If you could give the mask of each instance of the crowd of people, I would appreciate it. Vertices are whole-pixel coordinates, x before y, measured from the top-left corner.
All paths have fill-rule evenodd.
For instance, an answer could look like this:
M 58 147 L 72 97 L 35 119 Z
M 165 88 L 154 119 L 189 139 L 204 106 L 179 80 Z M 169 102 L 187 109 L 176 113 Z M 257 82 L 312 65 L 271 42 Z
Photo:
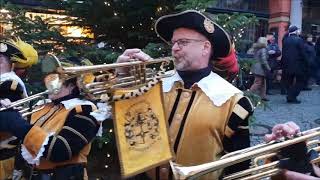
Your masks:
M 302 90 L 312 90 L 311 85 L 320 85 L 320 53 L 319 55 L 320 41 L 319 37 L 315 42 L 315 38 L 310 34 L 301 34 L 299 29 L 295 26 L 290 26 L 282 41 L 282 48 L 281 50 L 275 40 L 274 34 L 269 33 L 264 37 L 260 37 L 253 46 L 253 50 L 254 58 L 257 62 L 250 68 L 254 76 L 254 81 L 250 89 L 253 92 L 257 94 L 265 101 L 269 101 L 266 95 L 272 95 L 271 89 L 273 89 L 274 82 L 278 80 L 276 75 L 281 74 L 280 87 L 280 91 L 282 95 L 287 95 L 287 103 L 301 104 L 301 101 L 297 98 Z
M 224 154 L 250 147 L 249 128 L 249 119 L 255 109 L 246 95 L 218 74 L 223 71 L 227 79 L 233 75 L 237 66 L 234 47 L 227 32 L 206 14 L 193 10 L 188 10 L 180 13 L 167 15 L 158 19 L 155 25 L 156 34 L 165 42 L 171 45 L 174 62 L 177 73 L 173 76 L 162 79 L 163 100 L 168 126 L 169 138 L 175 162 L 184 166 L 198 165 L 218 160 Z M 25 119 L 17 110 L 10 108 L 0 112 L 0 132 L 6 133 L 2 140 L 14 136 L 21 147 L 19 152 L 15 151 L 9 156 L 1 158 L 1 163 L 7 163 L 7 159 L 15 159 L 19 153 L 32 170 L 28 178 L 36 180 L 88 179 L 86 168 L 90 145 L 98 131 L 101 123 L 93 113 L 97 109 L 94 103 L 82 96 L 77 78 L 65 79 L 60 78 L 56 68 L 46 71 L 44 82 L 49 92 L 50 103 L 45 104 L 42 109 L 32 114 L 29 119 Z M 1 85 L 9 84 L 5 88 L 6 93 L 2 93 L 1 107 L 8 107 L 12 101 L 19 99 L 23 88 L 23 82 L 14 75 L 14 64 L 24 64 L 34 60 L 34 56 L 25 53 L 15 42 L 0 41 L 0 72 L 6 67 L 5 73 L 13 74 L 11 78 L 3 79 L 1 74 Z M 277 68 L 277 58 L 281 53 L 274 41 L 274 36 L 260 37 L 255 47 L 255 57 L 259 60 L 253 68 L 256 80 L 251 90 L 258 92 L 263 99 L 267 100 L 266 93 L 268 76 Z M 292 71 L 287 65 L 293 60 L 283 54 L 291 54 L 290 50 L 297 42 L 297 47 L 304 46 L 294 30 L 290 29 L 288 36 L 284 41 L 284 46 L 282 50 L 283 66 L 287 75 L 288 102 L 296 102 L 297 90 L 303 86 L 291 81 L 295 77 L 299 81 L 296 69 Z M 306 167 L 303 171 L 293 172 L 297 169 L 287 166 L 281 166 L 285 170 L 283 174 L 288 179 L 319 179 L 318 169 L 308 161 L 293 158 L 293 164 L 305 163 Z M 295 124 L 291 122 L 275 126 L 271 135 L 266 136 L 267 141 L 275 140 L 284 136 L 293 136 L 299 132 L 299 127 Z M 137 176 L 133 179 L 173 179 L 169 164 L 165 164 Z M 225 175 L 247 169 L 250 164 L 248 160 L 215 172 L 211 172 L 201 177 L 201 179 L 218 179 Z M 117 63 L 125 62 L 135 59 L 142 61 L 149 61 L 151 57 L 139 49 L 127 49 L 118 58 Z M 0 165 L 0 171 L 1 179 L 11 179 L 15 166 L 11 163 L 10 168 L 6 165 Z M 231 72 L 220 67 L 219 71 L 215 71 L 216 63 L 223 61 L 228 63 Z M 117 73 L 122 75 L 128 73 L 126 68 L 117 69 Z M 295 154 L 302 157 L 307 157 L 307 152 L 301 151 L 306 154 Z M 14 94 L 17 98 L 13 99 L 6 92 Z

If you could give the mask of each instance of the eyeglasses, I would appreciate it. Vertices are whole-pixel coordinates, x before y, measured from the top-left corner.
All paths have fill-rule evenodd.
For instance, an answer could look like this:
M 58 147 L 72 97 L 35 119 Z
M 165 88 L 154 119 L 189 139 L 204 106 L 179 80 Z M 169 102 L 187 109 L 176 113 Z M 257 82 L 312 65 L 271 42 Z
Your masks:
M 171 41 L 170 44 L 172 48 L 177 42 L 177 44 L 180 49 L 188 45 L 189 43 L 194 42 L 203 42 L 207 40 L 193 39 L 177 39 L 179 40 Z

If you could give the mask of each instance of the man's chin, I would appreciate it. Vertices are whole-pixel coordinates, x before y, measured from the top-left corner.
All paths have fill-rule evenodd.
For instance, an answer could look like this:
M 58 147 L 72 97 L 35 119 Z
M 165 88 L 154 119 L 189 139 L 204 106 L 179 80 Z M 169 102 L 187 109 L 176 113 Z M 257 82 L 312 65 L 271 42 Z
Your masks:
M 176 64 L 175 67 L 176 70 L 180 71 L 184 71 L 185 68 L 184 65 L 182 65 Z
M 49 99 L 54 100 L 58 99 L 58 97 L 54 94 L 49 94 L 48 97 Z
M 180 61 L 174 61 L 175 69 L 178 70 L 183 70 L 185 67 L 184 63 Z

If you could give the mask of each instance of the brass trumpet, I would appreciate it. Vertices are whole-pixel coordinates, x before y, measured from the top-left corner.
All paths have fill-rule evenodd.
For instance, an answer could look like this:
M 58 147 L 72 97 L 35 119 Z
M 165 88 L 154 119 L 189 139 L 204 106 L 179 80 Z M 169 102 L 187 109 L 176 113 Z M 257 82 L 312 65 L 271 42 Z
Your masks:
M 221 157 L 221 159 L 216 161 L 195 166 L 184 167 L 171 161 L 170 163 L 175 179 L 183 180 L 186 179 L 194 179 L 201 176 L 214 171 L 225 168 L 243 161 L 249 160 L 253 160 L 254 164 L 252 168 L 229 175 L 222 178 L 225 180 L 240 179 L 244 180 L 259 179 L 272 176 L 278 174 L 281 170 L 278 166 L 280 161 L 277 161 L 266 164 L 259 165 L 260 160 L 269 158 L 276 155 L 281 149 L 301 142 L 308 141 L 307 146 L 319 152 L 319 140 L 312 140 L 315 138 L 320 136 L 320 127 L 316 128 L 299 133 L 297 137 L 287 140 L 281 142 L 273 141 L 233 152 Z M 314 163 L 318 163 L 320 159 L 319 157 L 311 161 Z M 316 147 L 312 148 L 313 145 L 316 145 Z
M 87 96 L 92 100 L 99 101 L 113 101 L 121 98 L 119 97 L 111 97 L 109 96 L 115 88 L 123 88 L 127 87 L 134 88 L 138 89 L 148 85 L 151 81 L 159 80 L 163 78 L 171 76 L 175 74 L 175 70 L 171 71 L 168 71 L 169 68 L 173 59 L 172 57 L 165 57 L 163 58 L 154 59 L 147 61 L 138 61 L 133 59 L 129 62 L 118 63 L 99 65 L 82 66 L 68 67 L 64 67 L 60 64 L 55 71 L 59 74 L 59 78 L 65 80 L 77 77 L 78 81 L 78 85 L 82 93 Z M 119 68 L 124 68 L 129 69 L 128 74 L 117 74 L 115 70 Z M 54 57 L 55 60 L 59 62 L 58 58 L 52 54 L 48 54 Z M 130 97 L 127 95 L 123 95 L 123 97 Z
M 46 95 L 48 94 L 48 90 L 41 92 L 33 95 L 16 101 L 11 103 L 8 107 L 4 107 L 0 108 L 0 112 L 11 108 L 15 108 L 19 110 L 23 117 L 27 116 L 35 112 L 40 110 L 42 108 L 36 108 L 36 110 L 34 106 L 30 108 L 28 107 L 30 102 L 36 100 L 38 100 L 37 101 L 46 99 L 45 96 Z

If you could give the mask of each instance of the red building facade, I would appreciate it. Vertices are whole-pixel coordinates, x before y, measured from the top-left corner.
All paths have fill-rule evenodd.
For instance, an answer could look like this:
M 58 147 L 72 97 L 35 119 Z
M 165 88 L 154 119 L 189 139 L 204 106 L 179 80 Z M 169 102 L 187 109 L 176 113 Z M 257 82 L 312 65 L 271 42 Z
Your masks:
M 300 28 L 301 32 L 305 34 L 312 34 L 313 36 L 318 38 L 320 34 L 320 0 L 269 0 L 269 31 L 272 31 L 278 33 L 278 42 L 281 46 L 281 40 L 286 32 L 289 25 L 294 25 Z
M 282 39 L 287 30 L 290 20 L 291 0 L 269 0 L 269 11 L 270 15 L 269 20 L 269 30 L 278 34 L 278 42 L 281 47 L 282 45 Z

